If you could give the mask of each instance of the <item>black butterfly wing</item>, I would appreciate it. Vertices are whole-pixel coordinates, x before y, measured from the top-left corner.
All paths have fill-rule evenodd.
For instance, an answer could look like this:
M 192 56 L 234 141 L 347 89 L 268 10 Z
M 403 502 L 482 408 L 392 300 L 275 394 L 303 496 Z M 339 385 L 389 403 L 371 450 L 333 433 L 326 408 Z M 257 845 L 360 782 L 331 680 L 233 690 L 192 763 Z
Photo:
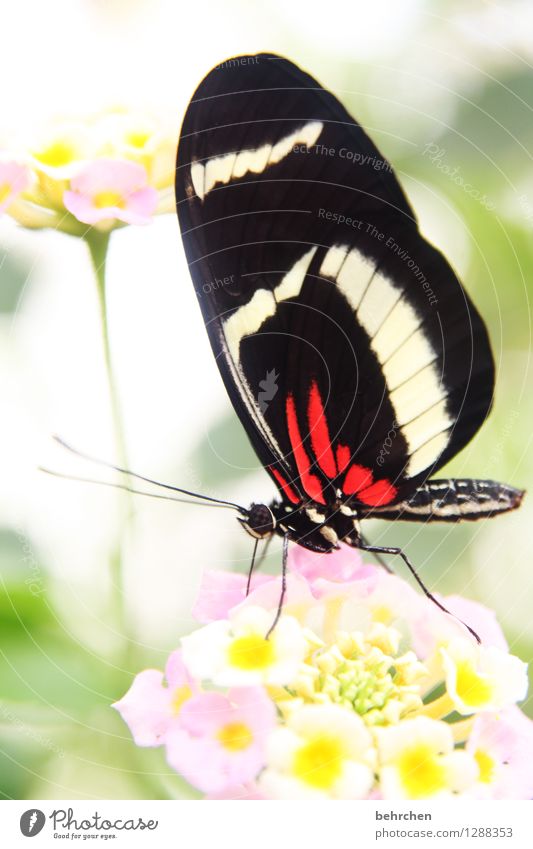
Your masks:
M 399 503 L 468 442 L 489 412 L 493 389 L 493 362 L 485 327 L 446 259 L 420 235 L 413 213 L 387 161 L 335 97 L 286 59 L 264 54 L 228 60 L 204 78 L 188 107 L 179 142 L 176 185 L 178 213 L 186 254 L 211 343 L 230 397 L 259 457 L 287 498 L 331 502 L 338 494 L 365 507 Z

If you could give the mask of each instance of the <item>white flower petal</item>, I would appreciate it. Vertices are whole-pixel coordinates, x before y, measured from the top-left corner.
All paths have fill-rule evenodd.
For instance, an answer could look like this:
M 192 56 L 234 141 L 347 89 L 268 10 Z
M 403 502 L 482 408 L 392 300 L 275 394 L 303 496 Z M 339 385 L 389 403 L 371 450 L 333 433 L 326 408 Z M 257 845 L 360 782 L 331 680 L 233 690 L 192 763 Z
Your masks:
M 211 678 L 223 667 L 228 646 L 230 642 L 230 626 L 227 621 L 221 620 L 209 624 L 182 638 L 182 654 L 185 665 L 193 677 L 201 679 Z
M 507 707 L 524 698 L 528 688 L 527 665 L 518 658 L 493 646 L 475 646 L 465 640 L 455 640 L 439 650 L 446 679 L 447 690 L 458 712 L 467 715 L 482 711 L 495 711 Z
M 271 733 L 266 743 L 267 761 L 272 768 L 279 770 L 289 769 L 296 751 L 301 743 L 300 738 L 290 729 L 286 727 L 280 727 Z
M 415 718 L 401 721 L 398 725 L 375 729 L 375 736 L 377 741 L 380 760 L 385 763 L 394 761 L 409 747 L 426 744 L 434 753 L 447 753 L 453 750 L 454 744 L 452 730 L 446 723 L 420 716 Z
M 471 786 L 478 779 L 479 773 L 479 768 L 474 758 L 470 753 L 461 750 L 457 750 L 444 757 L 443 762 L 446 768 L 448 775 L 448 782 L 451 788 L 456 792 L 461 792 Z
M 228 620 L 218 620 L 207 625 L 182 640 L 184 661 L 193 676 L 209 680 L 217 686 L 250 686 L 262 684 L 281 685 L 289 683 L 295 676 L 308 650 L 308 642 L 301 626 L 293 617 L 283 615 L 266 643 L 265 638 L 272 624 L 272 613 L 261 608 L 251 606 L 239 608 Z M 240 641 L 255 638 L 259 642 L 257 646 L 243 648 L 240 657 L 249 662 L 237 664 L 231 654 L 231 647 Z M 254 667 L 253 662 L 256 651 L 260 654 L 268 648 L 268 657 Z
M 273 769 L 267 769 L 261 775 L 258 781 L 258 785 L 262 791 L 268 798 L 278 800 L 326 800 L 331 797 L 325 792 L 317 789 L 305 784 L 297 779 Z
M 336 784 L 334 790 L 335 798 L 340 799 L 362 799 L 367 796 L 374 782 L 374 776 L 373 772 L 368 766 L 352 761 L 347 761 L 344 765 L 342 776 Z
M 312 736 L 318 734 L 332 734 L 342 740 L 345 751 L 351 757 L 357 757 L 372 744 L 372 738 L 362 719 L 356 714 L 335 705 L 309 705 L 305 709 L 295 713 L 290 724 L 295 733 L 304 736 Z
M 288 727 L 278 729 L 271 734 L 266 747 L 267 768 L 260 780 L 262 788 L 271 798 L 296 799 L 328 798 L 333 799 L 357 799 L 366 797 L 374 782 L 374 771 L 369 765 L 375 758 L 372 738 L 359 716 L 337 705 L 304 705 L 291 714 L 287 720 Z

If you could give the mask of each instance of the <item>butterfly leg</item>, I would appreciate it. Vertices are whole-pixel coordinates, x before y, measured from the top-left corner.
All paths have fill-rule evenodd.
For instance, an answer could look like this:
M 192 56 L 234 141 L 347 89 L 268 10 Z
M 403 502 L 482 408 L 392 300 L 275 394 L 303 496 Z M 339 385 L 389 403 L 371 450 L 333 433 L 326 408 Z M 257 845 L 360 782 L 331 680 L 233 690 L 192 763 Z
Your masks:
M 265 558 L 272 536 L 267 538 L 267 539 L 260 556 L 256 564 L 256 554 L 259 541 L 258 537 L 255 539 L 251 562 L 248 573 L 248 577 L 246 589 L 246 596 L 249 595 L 251 588 L 251 581 L 254 570 L 259 568 Z
M 384 560 L 378 552 L 374 551 L 373 553 L 376 560 L 389 574 L 393 574 L 393 571 Z M 368 544 L 366 538 L 361 535 L 360 539 L 362 544 L 358 544 L 358 548 L 364 548 L 364 550 L 368 550 Z
M 257 537 L 254 541 L 254 545 L 253 550 L 252 557 L 248 573 L 248 576 L 246 588 L 246 596 L 248 596 L 250 592 L 252 575 L 254 570 L 256 554 L 259 541 Z
M 282 612 L 284 599 L 286 591 L 287 565 L 288 556 L 289 534 L 285 534 L 283 538 L 282 557 L 281 593 L 279 599 L 278 606 L 275 618 L 264 639 L 268 639 L 276 626 L 280 618 Z
M 361 544 L 359 549 L 375 554 L 388 554 L 401 557 L 416 581 L 426 596 L 440 609 L 447 614 L 454 617 L 458 621 L 465 626 L 480 645 L 481 640 L 478 634 L 465 622 L 450 611 L 431 593 L 417 573 L 415 568 L 401 548 L 397 547 L 374 546 L 365 544 Z

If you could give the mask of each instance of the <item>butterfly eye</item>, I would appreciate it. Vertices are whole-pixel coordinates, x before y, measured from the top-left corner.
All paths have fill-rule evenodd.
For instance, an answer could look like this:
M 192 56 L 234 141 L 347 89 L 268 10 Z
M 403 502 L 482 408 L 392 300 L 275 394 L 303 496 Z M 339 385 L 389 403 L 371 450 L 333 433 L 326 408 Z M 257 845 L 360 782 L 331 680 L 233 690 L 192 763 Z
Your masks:
M 239 520 L 250 534 L 257 538 L 263 538 L 272 534 L 276 527 L 276 521 L 272 512 L 265 504 L 252 504 L 247 518 L 243 520 Z

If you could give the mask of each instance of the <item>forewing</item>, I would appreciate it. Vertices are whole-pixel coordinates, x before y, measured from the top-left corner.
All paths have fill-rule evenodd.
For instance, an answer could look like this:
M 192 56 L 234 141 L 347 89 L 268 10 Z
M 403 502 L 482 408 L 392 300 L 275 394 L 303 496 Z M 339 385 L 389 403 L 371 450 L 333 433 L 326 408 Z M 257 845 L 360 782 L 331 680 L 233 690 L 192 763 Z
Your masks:
M 484 325 L 445 258 L 420 235 L 413 213 L 387 161 L 332 94 L 286 59 L 264 54 L 230 60 L 212 71 L 202 82 L 188 107 L 179 142 L 176 186 L 178 213 L 188 262 L 218 365 L 233 403 L 260 458 L 290 501 L 306 497 L 325 504 L 338 494 L 369 506 L 399 502 L 467 443 L 489 411 L 493 385 L 493 362 Z

